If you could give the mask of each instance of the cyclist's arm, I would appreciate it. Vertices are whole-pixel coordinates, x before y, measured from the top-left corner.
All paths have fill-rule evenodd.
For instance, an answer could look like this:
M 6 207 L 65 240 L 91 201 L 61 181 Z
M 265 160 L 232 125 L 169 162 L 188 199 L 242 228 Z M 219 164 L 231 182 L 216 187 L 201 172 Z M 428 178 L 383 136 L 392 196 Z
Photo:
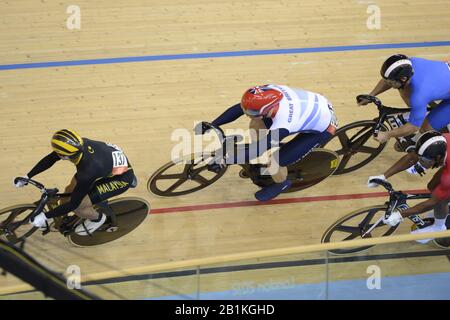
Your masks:
M 229 108 L 212 122 L 213 125 L 217 127 L 234 121 L 243 115 L 244 115 L 244 113 L 241 107 L 240 103 L 237 104 Z
M 389 138 L 402 137 L 407 136 L 413 134 L 419 130 L 420 129 L 420 125 L 419 127 L 412 124 L 408 122 L 404 125 L 400 127 L 386 132 Z
M 403 171 L 414 165 L 418 162 L 418 157 L 416 153 L 412 152 L 404 156 L 400 159 L 384 173 L 384 177 L 388 178 L 398 173 L 399 172 Z
M 93 181 L 78 179 L 77 183 L 75 188 L 71 194 L 70 201 L 61 205 L 54 209 L 46 213 L 47 218 L 52 218 L 65 215 L 78 208 L 82 201 L 85 196 L 88 195 L 89 191 L 91 188 Z
M 423 98 L 421 93 L 411 94 L 410 100 L 410 104 L 411 110 L 408 123 L 400 127 L 387 132 L 388 137 L 391 138 L 397 137 L 401 137 L 413 134 L 419 130 L 427 114 L 427 105 L 428 103 L 426 98 Z
M 53 152 L 48 155 L 39 161 L 31 170 L 28 174 L 27 174 L 29 178 L 31 178 L 53 166 L 56 162 L 60 160 L 59 156 L 54 152 Z
M 234 157 L 233 163 L 247 163 L 254 159 L 259 157 L 265 153 L 268 150 L 279 145 L 282 140 L 290 134 L 288 129 L 283 128 L 279 128 L 281 129 L 269 130 L 265 138 L 260 139 L 249 144 L 239 144 L 236 153 Z
M 376 96 L 392 88 L 389 84 L 387 84 L 382 78 L 377 84 L 373 90 L 369 93 L 369 95 Z
M 422 124 L 427 116 L 427 110 L 429 99 L 423 95 L 421 91 L 416 91 L 410 95 L 409 102 L 409 106 L 411 110 L 409 118 L 408 123 L 415 127 L 420 128 Z
M 427 189 L 432 192 L 432 190 L 433 192 L 438 185 L 439 185 L 444 168 L 440 168 L 434 175 L 427 185 Z
M 402 216 L 403 217 L 407 217 L 409 216 L 423 213 L 431 209 L 437 205 L 440 201 L 443 201 L 433 194 L 432 194 L 430 199 L 416 205 L 405 210 L 400 212 Z

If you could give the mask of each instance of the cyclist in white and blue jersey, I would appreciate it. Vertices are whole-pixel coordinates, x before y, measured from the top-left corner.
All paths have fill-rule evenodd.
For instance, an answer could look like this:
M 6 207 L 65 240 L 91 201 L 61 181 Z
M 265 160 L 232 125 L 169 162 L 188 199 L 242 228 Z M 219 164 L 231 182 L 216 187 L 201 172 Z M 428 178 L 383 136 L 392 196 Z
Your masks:
M 251 88 L 244 93 L 241 102 L 229 108 L 211 123 L 217 127 L 231 122 L 245 114 L 250 117 L 250 129 L 263 130 L 263 134 L 258 137 L 252 137 L 252 143 L 258 146 L 254 148 L 244 148 L 246 162 L 261 156 L 264 152 L 277 145 L 287 136 L 296 135 L 293 139 L 284 144 L 270 158 L 278 162 L 278 171 L 271 173 L 274 183 L 256 192 L 255 197 L 261 201 L 269 201 L 290 187 L 291 183 L 287 178 L 287 166 L 299 161 L 314 148 L 324 144 L 334 135 L 337 127 L 337 121 L 330 102 L 326 98 L 319 94 L 300 89 L 296 89 L 281 85 L 268 84 Z M 265 143 L 261 143 L 260 139 L 266 139 Z
M 420 129 L 421 133 L 431 130 L 439 131 L 447 126 L 450 122 L 450 66 L 449 62 L 437 61 L 414 57 L 409 58 L 402 54 L 397 54 L 388 58 L 384 63 L 380 71 L 382 78 L 370 94 L 375 96 L 384 92 L 392 88 L 398 89 L 401 96 L 404 101 L 411 109 L 408 123 L 398 128 L 385 132 L 380 132 L 375 139 L 382 143 L 394 137 L 401 137 L 410 135 L 415 133 Z M 427 105 L 432 102 L 441 101 L 432 111 L 427 115 Z M 357 102 L 363 106 L 369 102 L 366 100 L 362 100 Z

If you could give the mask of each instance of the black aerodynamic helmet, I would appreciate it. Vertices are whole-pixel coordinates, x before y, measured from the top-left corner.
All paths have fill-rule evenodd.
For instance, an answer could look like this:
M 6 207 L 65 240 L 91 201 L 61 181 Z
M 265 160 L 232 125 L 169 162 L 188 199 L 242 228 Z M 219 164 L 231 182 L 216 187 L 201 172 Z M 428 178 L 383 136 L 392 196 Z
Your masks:
M 380 73 L 383 78 L 387 80 L 401 81 L 402 77 L 406 77 L 407 79 L 411 78 L 414 73 L 411 61 L 410 61 L 406 55 L 401 54 L 397 54 L 388 58 L 383 64 L 381 68 Z
M 425 159 L 430 161 L 434 161 L 434 167 L 438 165 L 438 161 L 442 163 L 446 156 L 447 152 L 447 142 L 445 138 L 439 132 L 435 131 L 427 131 L 420 136 L 416 143 L 415 150 L 418 156 Z

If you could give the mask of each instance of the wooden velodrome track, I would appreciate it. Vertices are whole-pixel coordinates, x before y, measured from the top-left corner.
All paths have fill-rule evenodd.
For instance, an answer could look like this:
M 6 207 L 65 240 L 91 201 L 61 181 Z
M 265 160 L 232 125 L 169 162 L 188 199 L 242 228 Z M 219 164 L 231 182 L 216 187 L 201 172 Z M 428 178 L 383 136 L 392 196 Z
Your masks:
M 115 143 L 124 149 L 135 169 L 140 185 L 126 195 L 143 197 L 150 202 L 154 213 L 133 233 L 111 244 L 87 249 L 72 248 L 63 238 L 53 234 L 43 239 L 36 234 L 32 251 L 52 265 L 80 264 L 83 273 L 101 272 L 106 269 L 125 270 L 132 267 L 246 251 L 277 248 L 318 243 L 324 230 L 338 218 L 354 209 L 384 202 L 384 197 L 365 197 L 352 199 L 296 202 L 299 198 L 363 194 L 382 191 L 366 189 L 367 176 L 381 173 L 399 157 L 390 144 L 381 155 L 369 165 L 351 174 L 331 178 L 316 186 L 302 192 L 281 195 L 278 199 L 295 199 L 281 204 L 258 206 L 224 205 L 231 203 L 254 200 L 255 186 L 237 176 L 239 167 L 232 167 L 220 181 L 200 192 L 176 198 L 160 198 L 147 193 L 146 181 L 152 173 L 169 160 L 172 147 L 171 134 L 177 128 L 192 129 L 195 121 L 212 120 L 226 108 L 237 102 L 245 89 L 255 84 L 274 83 L 300 87 L 326 95 L 333 104 L 341 125 L 376 116 L 375 107 L 357 108 L 354 96 L 370 91 L 379 78 L 378 68 L 387 56 L 397 52 L 438 60 L 449 60 L 449 44 L 437 46 L 436 42 L 447 41 L 450 30 L 450 0 L 432 0 L 394 2 L 386 0 L 376 1 L 381 10 L 381 30 L 369 30 L 366 25 L 368 1 L 321 0 L 317 1 L 179 1 L 140 0 L 57 2 L 56 1 L 5 1 L 0 4 L 0 151 L 0 207 L 37 200 L 38 193 L 30 188 L 16 190 L 11 183 L 14 176 L 25 174 L 39 159 L 50 151 L 49 138 L 55 130 L 67 127 L 78 131 L 82 136 Z M 188 59 L 182 54 L 334 47 L 322 52 L 283 54 L 242 55 Z M 69 163 L 60 163 L 36 178 L 45 184 L 63 188 L 75 171 Z M 400 189 L 423 189 L 431 175 L 421 178 L 403 173 L 390 180 Z M 77 4 L 81 10 L 81 30 L 66 29 L 67 6 Z M 102 63 L 98 59 L 126 58 L 158 55 L 181 55 L 171 60 L 157 59 L 153 61 Z M 75 61 L 93 59 L 87 64 L 52 66 L 45 63 L 38 68 L 18 64 L 63 61 Z M 365 47 L 361 50 L 341 49 L 345 46 L 412 43 L 408 48 Z M 387 92 L 382 97 L 386 105 L 402 105 L 397 92 Z M 226 128 L 246 128 L 246 120 L 242 118 Z M 0 286 L 18 284 L 14 278 L 0 278 Z M 411 243 L 411 250 L 425 250 L 430 247 Z M 195 206 L 219 204 L 216 209 Z M 398 233 L 408 233 L 406 223 Z M 194 206 L 189 210 L 178 207 Z

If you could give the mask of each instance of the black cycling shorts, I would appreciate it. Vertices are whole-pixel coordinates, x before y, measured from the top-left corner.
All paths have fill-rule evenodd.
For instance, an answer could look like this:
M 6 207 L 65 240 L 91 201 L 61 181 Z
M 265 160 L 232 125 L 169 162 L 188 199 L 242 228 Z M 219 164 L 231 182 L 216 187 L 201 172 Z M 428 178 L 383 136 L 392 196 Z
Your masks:
M 95 182 L 94 186 L 89 193 L 90 201 L 91 199 L 92 204 L 97 204 L 102 202 L 110 198 L 121 194 L 128 190 L 130 187 L 133 188 L 136 186 L 136 179 L 133 170 L 129 170 L 121 175 L 119 175 L 101 179 Z

